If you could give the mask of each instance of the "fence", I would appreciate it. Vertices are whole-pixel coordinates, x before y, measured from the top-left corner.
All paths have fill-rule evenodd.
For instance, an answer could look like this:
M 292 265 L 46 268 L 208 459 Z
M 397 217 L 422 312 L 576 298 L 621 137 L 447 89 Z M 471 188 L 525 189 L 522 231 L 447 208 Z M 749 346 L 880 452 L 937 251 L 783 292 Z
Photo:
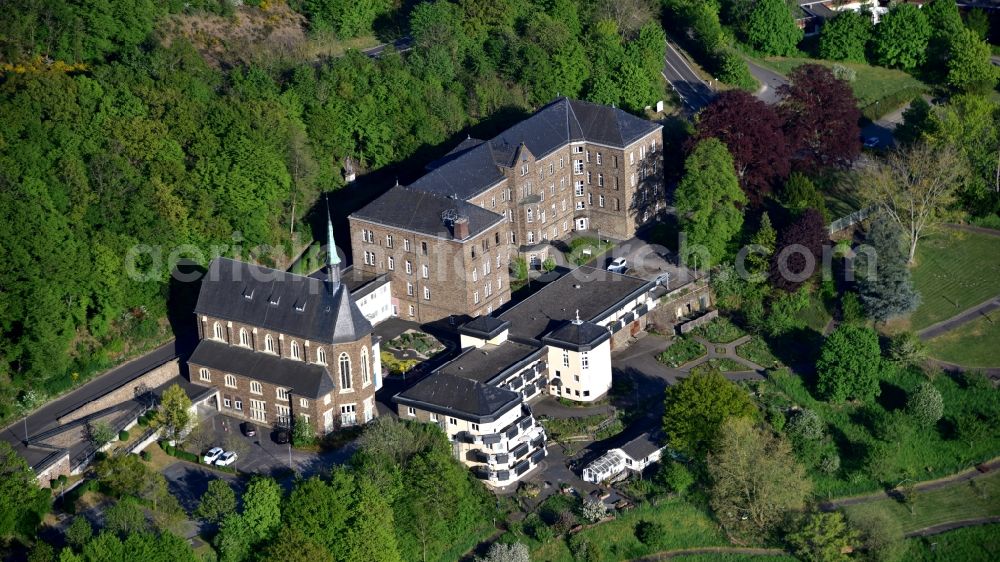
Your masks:
M 852 226 L 865 219 L 876 211 L 876 207 L 868 207 L 854 212 L 830 223 L 829 228 L 829 234 L 832 235 Z

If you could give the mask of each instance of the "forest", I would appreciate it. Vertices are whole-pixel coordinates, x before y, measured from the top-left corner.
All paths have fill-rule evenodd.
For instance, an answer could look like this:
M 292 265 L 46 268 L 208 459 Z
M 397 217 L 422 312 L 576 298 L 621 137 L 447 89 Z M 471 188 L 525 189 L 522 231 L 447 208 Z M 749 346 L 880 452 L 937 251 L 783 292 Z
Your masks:
M 249 2 L 237 9 L 229 0 L 185 2 L 52 0 L 13 0 L 5 11 L 6 29 L 0 40 L 0 209 L 0 244 L 8 261 L 0 275 L 0 418 L 8 420 L 116 363 L 168 337 L 169 265 L 180 257 L 211 258 L 211 248 L 271 248 L 256 259 L 281 267 L 313 240 L 308 215 L 319 195 L 344 187 L 343 165 L 348 157 L 363 172 L 381 172 L 388 188 L 391 170 L 406 162 L 423 162 L 450 149 L 448 142 L 472 127 L 502 128 L 560 94 L 616 105 L 638 113 L 664 96 L 660 72 L 665 36 L 650 3 L 622 12 L 620 3 L 565 0 L 471 0 L 413 3 L 333 1 Z M 375 60 L 355 51 L 319 59 L 290 56 L 261 57 L 250 62 L 207 57 L 204 42 L 172 31 L 178 21 L 244 22 L 253 15 L 268 25 L 282 14 L 300 23 L 307 43 L 362 35 L 411 34 L 414 48 L 404 56 L 390 50 Z M 341 218 L 354 209 L 336 208 Z M 377 196 L 376 186 L 362 200 Z

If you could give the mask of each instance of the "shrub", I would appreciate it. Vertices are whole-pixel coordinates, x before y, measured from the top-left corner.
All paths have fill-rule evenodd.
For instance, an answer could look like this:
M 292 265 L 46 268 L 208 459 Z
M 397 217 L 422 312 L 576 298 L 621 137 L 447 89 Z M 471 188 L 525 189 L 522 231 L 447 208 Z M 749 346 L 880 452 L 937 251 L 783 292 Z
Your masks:
M 641 542 L 650 548 L 657 549 L 661 548 L 667 535 L 667 530 L 664 524 L 656 521 L 641 520 L 636 525 L 634 531 L 636 538 Z
M 143 415 L 144 416 L 140 416 L 137 420 L 137 424 L 141 427 L 147 427 L 149 424 L 149 420 Z
M 730 49 L 725 49 L 718 52 L 715 58 L 716 74 L 719 80 L 725 83 L 751 92 L 757 90 L 758 84 L 750 72 L 747 62 L 735 51 Z
M 151 453 L 148 451 L 142 451 L 140 454 L 141 459 L 147 462 L 151 460 Z
M 118 437 L 119 441 L 126 441 L 129 439 L 130 435 L 128 431 L 126 430 L 122 430 L 118 433 Z
M 864 320 L 864 315 L 863 308 L 857 293 L 849 291 L 843 294 L 841 302 L 842 316 L 844 323 L 858 323 Z
M 604 503 L 598 500 L 587 499 L 582 503 L 581 515 L 588 521 L 592 523 L 596 523 L 605 517 L 607 513 L 607 509 Z
M 821 457 L 817 467 L 819 470 L 827 474 L 834 474 L 839 470 L 841 463 L 840 457 L 835 450 L 828 450 Z
M 855 81 L 856 77 L 856 71 L 849 67 L 839 64 L 832 64 L 831 70 L 833 74 L 837 79 L 849 82 Z
M 907 401 L 907 411 L 921 425 L 925 427 L 933 426 L 942 417 L 944 407 L 941 393 L 930 382 L 923 382 L 909 397 Z
M 823 421 L 817 413 L 808 409 L 801 409 L 788 423 L 786 432 L 795 444 L 806 441 L 816 441 L 822 438 L 824 434 L 825 425 Z
M 786 418 L 784 412 L 777 406 L 772 405 L 767 408 L 767 420 L 777 432 L 781 432 L 786 425 Z
M 661 482 L 667 486 L 673 491 L 678 494 L 684 494 L 687 490 L 695 481 L 694 475 L 691 472 L 684 464 L 676 461 L 672 461 L 662 465 L 657 475 Z
M 544 271 L 549 272 L 553 271 L 556 267 L 557 264 L 553 258 L 549 257 L 542 263 L 542 267 Z

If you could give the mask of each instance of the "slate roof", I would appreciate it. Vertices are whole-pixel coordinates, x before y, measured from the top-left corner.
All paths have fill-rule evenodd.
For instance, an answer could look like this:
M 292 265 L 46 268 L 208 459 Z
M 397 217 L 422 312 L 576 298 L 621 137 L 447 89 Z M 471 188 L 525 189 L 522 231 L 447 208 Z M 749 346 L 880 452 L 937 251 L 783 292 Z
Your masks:
M 441 367 L 438 372 L 449 375 L 458 376 L 485 383 L 491 383 L 507 370 L 541 352 L 539 347 L 507 341 L 498 345 L 485 345 L 479 348 L 468 348 L 459 356 Z
M 464 324 L 458 328 L 459 333 L 483 339 L 492 339 L 501 333 L 504 329 L 509 328 L 509 322 L 504 321 L 488 315 L 481 315 Z
M 293 388 L 293 394 L 316 399 L 334 390 L 334 384 L 327 370 L 322 366 L 297 360 L 288 359 L 212 340 L 202 340 L 191 355 L 188 363 L 227 373 L 245 376 L 260 381 Z
M 510 337 L 520 340 L 540 342 L 542 337 L 563 327 L 566 322 L 574 319 L 577 311 L 581 320 L 588 322 L 598 322 L 622 302 L 652 288 L 653 282 L 625 275 L 613 273 L 587 266 L 583 266 L 571 271 L 505 312 L 497 318 L 511 322 Z
M 587 141 L 622 148 L 662 126 L 615 108 L 561 97 L 541 108 L 531 116 L 513 126 L 486 142 L 467 139 L 443 158 L 432 163 L 433 170 L 410 185 L 414 189 L 467 200 L 504 179 L 502 167 L 511 168 L 516 164 L 515 159 L 523 145 L 536 159 L 541 158 L 571 142 Z
M 425 169 L 429 171 L 436 169 L 454 160 L 468 151 L 481 145 L 484 141 L 479 139 L 473 138 L 469 136 L 461 142 L 455 147 L 439 159 L 432 161 L 425 165 Z
M 373 332 L 372 325 L 359 310 L 345 284 L 339 283 L 332 286 L 328 281 L 294 274 L 221 257 L 213 260 L 206 275 L 202 281 L 195 313 L 243 323 L 319 342 L 330 343 L 354 342 Z
M 620 448 L 623 452 L 634 460 L 641 460 L 664 447 L 659 442 L 657 436 L 654 436 L 649 433 L 645 433 L 628 442 Z
M 381 224 L 448 239 L 452 237 L 450 226 L 443 221 L 442 216 L 446 211 L 454 211 L 469 219 L 470 238 L 493 227 L 504 220 L 503 216 L 469 203 L 463 200 L 402 186 L 395 186 L 371 203 L 351 215 L 353 217 Z
M 481 422 L 493 421 L 521 402 L 521 394 L 516 392 L 488 385 L 462 377 L 441 373 L 435 373 L 407 390 L 398 394 L 393 398 L 397 403 L 448 415 L 455 415 L 464 419 L 472 418 Z
M 566 322 L 563 326 L 542 337 L 543 343 L 550 344 L 560 348 L 578 351 L 588 351 L 611 337 L 607 329 L 590 322 Z

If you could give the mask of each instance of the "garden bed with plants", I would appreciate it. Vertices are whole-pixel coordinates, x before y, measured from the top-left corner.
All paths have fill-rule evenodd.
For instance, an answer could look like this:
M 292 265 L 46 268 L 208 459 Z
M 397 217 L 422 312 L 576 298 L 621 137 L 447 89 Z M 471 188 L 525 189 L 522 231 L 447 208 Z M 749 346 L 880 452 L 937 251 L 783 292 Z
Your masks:
M 737 355 L 747 360 L 757 364 L 765 368 L 772 368 L 780 366 L 780 362 L 771 351 L 767 343 L 759 336 L 754 335 L 749 341 L 740 345 L 736 348 Z
M 713 321 L 707 324 L 700 326 L 690 333 L 701 337 L 713 343 L 722 344 L 727 344 L 738 339 L 746 334 L 746 332 L 727 318 L 720 316 Z
M 676 368 L 690 362 L 703 356 L 707 353 L 705 346 L 699 342 L 688 336 L 680 336 L 674 338 L 671 344 L 661 353 L 657 357 L 658 361 L 670 367 Z

